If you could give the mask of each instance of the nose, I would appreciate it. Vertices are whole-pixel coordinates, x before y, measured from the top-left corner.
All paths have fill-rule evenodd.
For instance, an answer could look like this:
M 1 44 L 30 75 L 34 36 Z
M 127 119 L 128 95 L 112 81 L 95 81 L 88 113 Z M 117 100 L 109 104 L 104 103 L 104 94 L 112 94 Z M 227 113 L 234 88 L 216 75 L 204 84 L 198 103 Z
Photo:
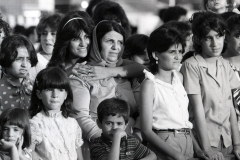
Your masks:
M 10 137 L 14 135 L 14 133 L 13 129 L 9 129 L 7 132 L 7 135 Z
M 87 43 L 86 43 L 85 39 L 81 37 L 79 40 L 79 46 L 86 46 Z
M 112 49 L 115 50 L 119 49 L 120 50 L 121 49 L 120 45 L 116 42 L 115 41 L 112 45 Z
M 214 37 L 211 42 L 211 47 L 215 47 L 217 45 L 217 41 Z
M 52 92 L 52 96 L 53 98 L 57 98 L 58 96 L 58 90 L 57 89 L 53 89 Z
M 28 66 L 27 59 L 28 58 L 24 58 L 21 65 L 23 67 L 27 67 Z
M 113 130 L 118 128 L 118 125 L 114 123 L 113 125 L 112 123 L 112 128 Z
M 52 37 L 51 33 L 47 33 L 46 38 L 48 40 L 50 40 Z

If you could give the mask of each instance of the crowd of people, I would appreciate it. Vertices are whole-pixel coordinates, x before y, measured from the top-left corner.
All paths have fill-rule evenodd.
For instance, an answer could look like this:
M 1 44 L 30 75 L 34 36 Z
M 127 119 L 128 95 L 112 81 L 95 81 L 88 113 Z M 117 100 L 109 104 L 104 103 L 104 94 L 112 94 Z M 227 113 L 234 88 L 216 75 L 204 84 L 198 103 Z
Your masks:
M 208 160 L 240 159 L 240 39 L 240 15 L 235 1 L 221 0 L 203 0 L 204 10 L 193 13 L 190 19 L 186 18 L 187 10 L 178 6 L 166 8 L 160 11 L 159 16 L 164 22 L 149 35 L 139 34 L 132 34 L 130 25 L 124 9 L 116 2 L 108 0 L 92 0 L 87 11 L 70 11 L 64 14 L 57 12 L 41 17 L 39 24 L 35 27 L 30 27 L 25 35 L 13 31 L 5 20 L 0 19 L 0 124 L 0 160 L 137 160 L 188 160 L 196 158 Z M 34 34 L 37 34 L 39 45 L 35 44 Z

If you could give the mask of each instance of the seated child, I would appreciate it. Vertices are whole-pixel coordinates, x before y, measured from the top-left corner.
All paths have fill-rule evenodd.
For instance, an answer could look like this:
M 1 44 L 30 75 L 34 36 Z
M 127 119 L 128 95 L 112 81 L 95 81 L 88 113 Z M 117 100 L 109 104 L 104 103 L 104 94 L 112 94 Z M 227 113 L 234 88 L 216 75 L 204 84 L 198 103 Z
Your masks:
M 99 137 L 94 139 L 91 143 L 90 149 L 91 155 L 91 160 L 101 160 L 106 159 L 110 160 L 125 159 L 131 160 L 135 159 L 150 160 L 156 159 L 156 155 L 146 147 L 140 143 L 137 139 L 132 136 L 126 134 L 125 129 L 127 126 L 129 115 L 129 108 L 127 103 L 123 100 L 114 98 L 104 100 L 100 103 L 97 109 L 98 120 L 97 121 L 98 126 L 102 129 L 102 135 Z
M 12 35 L 7 37 L 2 41 L 0 53 L 0 65 L 2 66 L 3 76 L 0 80 L 0 114 L 4 109 L 12 107 L 17 107 L 27 109 L 29 105 L 30 97 L 32 88 L 32 84 L 28 77 L 28 74 L 31 67 L 36 65 L 37 61 L 37 58 L 35 50 L 32 44 L 25 36 L 19 35 Z
M 30 131 L 29 120 L 27 112 L 23 109 L 19 108 L 9 108 L 5 110 L 1 113 L 0 120 L 0 125 L 1 129 L 0 136 L 1 139 L 0 144 L 0 160 L 26 160 L 31 159 L 31 154 L 27 151 L 26 147 L 29 147 L 31 142 L 31 136 Z

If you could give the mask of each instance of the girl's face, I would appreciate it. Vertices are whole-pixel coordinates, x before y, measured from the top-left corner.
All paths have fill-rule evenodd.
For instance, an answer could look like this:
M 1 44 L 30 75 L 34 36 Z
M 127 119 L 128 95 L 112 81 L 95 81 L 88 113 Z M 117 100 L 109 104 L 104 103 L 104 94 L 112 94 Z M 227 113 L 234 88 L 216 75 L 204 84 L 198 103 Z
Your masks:
M 240 29 L 236 28 L 230 33 L 229 37 L 228 35 L 227 44 L 227 48 L 228 52 L 232 53 L 231 54 L 231 55 L 235 55 L 236 56 L 240 55 Z
M 150 62 L 150 61 L 147 50 L 145 49 L 143 54 L 139 55 L 133 55 L 132 60 L 140 64 L 144 65 L 148 65 Z
M 223 10 L 223 12 L 227 11 L 225 10 L 227 5 L 227 0 L 208 0 L 207 4 L 208 8 L 214 12 L 218 13 L 220 10 Z
M 38 90 L 37 93 L 38 98 L 41 99 L 44 106 L 46 110 L 52 113 L 56 113 L 60 111 L 61 109 L 61 107 L 67 97 L 67 93 L 65 89 L 50 88 L 48 89 L 44 89 L 41 91 Z
M 156 56 L 158 57 L 158 66 L 162 69 L 167 71 L 171 70 L 175 70 L 179 68 L 181 60 L 182 60 L 183 48 L 181 44 L 175 44 L 171 46 L 170 47 L 170 48 L 166 51 L 162 53 L 160 53 L 156 52 Z
M 223 49 L 225 36 L 221 36 L 220 34 L 213 30 L 211 30 L 204 38 L 200 40 L 200 42 L 202 46 L 202 56 L 205 58 L 213 57 L 217 57 L 220 56 Z
M 101 48 L 102 46 L 101 54 L 102 58 L 106 61 L 112 63 L 110 62 L 115 62 L 117 61 L 119 57 L 118 57 L 120 52 L 123 48 L 123 36 L 117 32 L 115 31 L 111 31 L 106 34 L 105 34 L 101 40 Z
M 15 78 L 20 79 L 24 78 L 28 74 L 31 67 L 31 63 L 28 51 L 26 48 L 27 47 L 19 47 L 21 48 L 17 48 L 17 52 L 18 54 L 15 60 L 12 64 L 11 67 L 7 68 L 5 68 L 8 75 Z
M 4 33 L 3 28 L 1 28 L 0 31 L 0 45 L 5 37 L 5 31 Z
M 21 138 L 23 134 L 23 129 L 15 125 L 13 125 L 5 124 L 2 129 L 2 138 L 6 141 L 13 142 L 15 144 L 19 143 L 19 141 Z
M 41 43 L 40 41 L 43 51 L 47 54 L 52 54 L 56 38 L 56 30 L 51 29 L 50 27 L 46 27 L 41 34 L 40 39 Z
M 71 53 L 70 57 L 77 58 L 84 58 L 86 57 L 88 52 L 88 48 L 90 41 L 89 35 L 87 34 L 83 31 L 82 31 L 79 37 L 80 38 L 75 39 L 75 38 L 70 41 L 70 53 Z

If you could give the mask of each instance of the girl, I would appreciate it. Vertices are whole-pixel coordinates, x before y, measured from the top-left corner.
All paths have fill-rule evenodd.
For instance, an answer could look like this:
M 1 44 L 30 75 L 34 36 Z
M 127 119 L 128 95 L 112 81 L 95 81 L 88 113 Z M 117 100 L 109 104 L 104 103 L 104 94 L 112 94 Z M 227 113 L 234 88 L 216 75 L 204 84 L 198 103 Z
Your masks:
M 231 66 L 238 78 L 239 81 L 240 79 L 240 63 L 239 65 L 240 57 L 240 47 L 239 49 L 240 40 L 239 35 L 240 37 L 240 28 L 239 30 L 240 24 L 240 15 L 237 14 L 232 16 L 227 20 L 228 31 L 226 36 L 227 46 L 225 51 L 223 54 L 224 59 L 228 60 Z M 236 91 L 235 89 L 233 96 L 236 103 L 235 105 L 235 109 L 237 114 L 238 124 L 238 128 L 240 129 L 240 106 L 240 91 L 238 88 Z
M 18 108 L 9 108 L 5 110 L 1 113 L 0 120 L 1 133 L 0 150 L 0 159 L 2 160 L 6 160 L 10 158 L 12 160 L 24 160 L 31 159 L 31 155 L 26 148 L 30 146 L 31 142 L 30 128 L 29 123 L 29 118 L 27 112 L 22 109 Z
M 37 52 L 38 61 L 37 65 L 30 70 L 30 79 L 34 81 L 36 76 L 42 69 L 46 68 L 47 65 L 52 55 L 53 50 L 56 38 L 56 34 L 58 26 L 63 16 L 63 15 L 59 13 L 54 13 L 56 14 L 49 15 L 42 17 L 39 23 L 36 28 L 37 33 L 40 41 L 39 52 L 38 54 Z
M 2 67 L 3 75 L 0 81 L 0 98 L 1 96 L 0 103 L 0 113 L 7 108 L 14 107 L 23 108 L 27 110 L 29 106 L 30 97 L 32 88 L 32 83 L 29 78 L 28 74 L 31 67 L 37 65 L 37 58 L 35 50 L 33 46 L 29 40 L 25 37 L 21 35 L 13 35 L 6 37 L 3 41 L 1 45 L 0 56 L 0 64 Z
M 193 123 L 194 125 L 194 132 L 206 156 L 211 159 L 223 160 L 223 155 L 225 156 L 233 152 L 239 160 L 240 158 L 240 139 L 237 125 L 236 114 L 233 105 L 231 89 L 240 88 L 240 83 L 233 71 L 228 61 L 224 60 L 221 55 L 224 45 L 224 41 L 226 29 L 226 26 L 222 18 L 218 15 L 211 12 L 200 12 L 194 14 L 192 18 L 193 44 L 196 52 L 193 57 L 190 58 L 185 61 L 181 69 L 184 79 L 184 85 L 187 92 L 194 115 Z
M 168 160 L 166 159 L 183 160 L 193 158 L 193 143 L 191 135 L 192 123 L 188 121 L 189 116 L 188 111 L 188 99 L 186 93 L 182 84 L 183 80 L 182 74 L 177 71 L 179 67 L 184 51 L 185 40 L 177 30 L 174 25 L 164 24 L 159 28 L 152 32 L 149 39 L 148 46 L 150 61 L 153 67 L 151 69 L 152 73 L 144 70 L 146 79 L 142 82 L 140 92 L 140 119 L 143 139 L 147 141 L 151 149 L 155 152 L 159 159 Z M 205 158 L 201 153 L 200 147 L 196 145 L 195 149 L 200 157 Z
M 83 143 L 82 138 L 82 134 L 81 129 L 75 119 L 68 117 L 72 114 L 74 114 L 77 112 L 72 107 L 73 96 L 69 81 L 67 76 L 64 71 L 58 68 L 49 67 L 39 72 L 37 76 L 34 84 L 33 91 L 31 99 L 31 105 L 29 109 L 30 114 L 31 118 L 30 123 L 32 134 L 32 143 L 30 149 L 35 150 L 36 156 L 45 160 L 82 160 L 81 146 Z

